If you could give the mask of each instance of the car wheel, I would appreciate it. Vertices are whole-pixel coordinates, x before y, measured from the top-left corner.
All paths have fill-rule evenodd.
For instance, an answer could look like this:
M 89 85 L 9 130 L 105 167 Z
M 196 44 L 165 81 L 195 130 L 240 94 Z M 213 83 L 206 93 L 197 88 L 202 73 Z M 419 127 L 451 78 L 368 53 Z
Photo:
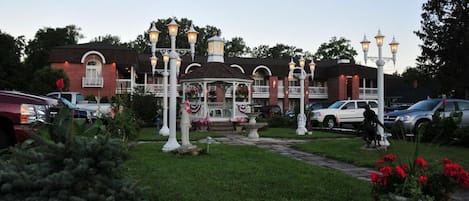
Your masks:
M 414 134 L 418 134 L 418 132 L 423 126 L 424 125 L 430 121 L 426 120 L 419 120 L 415 125 L 414 130 Z
M 0 149 L 6 148 L 10 146 L 9 139 L 7 135 L 7 132 L 1 128 L 0 129 Z
M 329 116 L 325 118 L 324 122 L 324 126 L 330 129 L 331 129 L 336 126 L 335 118 L 333 116 Z

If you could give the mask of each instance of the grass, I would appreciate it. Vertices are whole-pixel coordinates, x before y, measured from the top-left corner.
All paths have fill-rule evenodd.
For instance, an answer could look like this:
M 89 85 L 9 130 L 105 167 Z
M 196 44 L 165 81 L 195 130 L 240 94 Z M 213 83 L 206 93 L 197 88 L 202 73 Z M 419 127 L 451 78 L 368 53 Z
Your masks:
M 161 152 L 162 145 L 157 143 L 147 143 L 138 145 L 131 150 L 131 159 L 126 162 L 125 167 L 127 175 L 137 180 L 141 186 L 147 187 L 146 194 L 149 200 L 176 200 L 180 201 L 191 200 L 203 200 L 207 201 L 216 200 L 263 200 L 282 201 L 305 200 L 320 201 L 327 200 L 336 201 L 371 200 L 369 195 L 370 183 L 348 176 L 333 170 L 312 166 L 293 159 L 251 146 L 239 146 L 216 144 L 211 144 L 210 153 L 198 156 L 177 155 Z
M 298 135 L 296 134 L 296 130 L 291 128 L 266 128 L 268 129 L 263 129 L 258 132 L 260 136 L 260 137 L 281 138 L 302 139 L 312 139 L 333 138 L 351 138 L 356 137 L 356 135 L 344 134 L 339 134 L 330 132 L 318 131 L 313 131 L 312 135 Z
M 137 139 L 139 141 L 165 141 L 169 138 L 166 136 L 156 135 L 157 132 L 155 128 L 142 128 Z M 197 132 L 191 131 L 189 135 L 190 140 L 193 141 L 197 141 L 197 140 L 205 138 L 209 136 L 213 138 L 214 137 L 222 137 L 222 135 L 210 132 Z M 181 140 L 181 136 L 179 132 L 177 132 L 176 136 L 179 141 Z
M 397 156 L 403 162 L 408 162 L 412 159 L 415 148 L 415 144 L 407 141 L 395 140 L 390 141 L 391 144 L 386 151 L 366 150 L 361 149 L 364 143 L 363 139 L 357 138 L 352 139 L 324 139 L 296 145 L 294 147 L 299 150 L 311 153 L 322 155 L 331 158 L 347 162 L 361 166 L 373 167 L 373 163 L 385 154 L 391 153 Z M 466 159 L 469 155 L 469 149 L 461 147 L 447 146 L 440 146 L 432 144 L 427 144 L 421 143 L 419 150 L 419 155 L 429 162 L 436 162 L 441 160 L 446 157 L 453 161 L 461 164 L 464 168 L 469 168 L 469 160 Z

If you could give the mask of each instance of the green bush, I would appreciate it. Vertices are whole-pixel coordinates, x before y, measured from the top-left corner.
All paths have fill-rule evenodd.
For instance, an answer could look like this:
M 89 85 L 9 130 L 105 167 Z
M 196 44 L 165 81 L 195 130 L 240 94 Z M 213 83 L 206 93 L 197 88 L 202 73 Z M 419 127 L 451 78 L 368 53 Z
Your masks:
M 440 113 L 436 112 L 432 117 L 432 121 L 428 123 L 423 127 L 422 126 L 422 131 L 417 132 L 423 132 L 422 139 L 421 137 L 422 142 L 430 142 L 440 144 L 450 144 L 454 143 L 455 134 L 455 130 L 457 129 L 460 122 L 462 113 L 453 113 L 447 117 L 440 117 Z
M 10 149 L 11 154 L 1 154 L 0 167 L 0 200 L 9 201 L 48 201 L 71 200 L 75 201 L 98 200 L 124 200 L 129 201 L 144 200 L 142 192 L 136 184 L 121 176 L 121 166 L 127 157 L 126 149 L 116 140 L 112 139 L 99 123 L 93 124 L 75 124 L 69 113 L 63 109 L 48 130 L 43 130 L 38 134 L 31 134 L 31 140 Z
M 268 121 L 269 127 L 275 128 L 284 127 L 292 127 L 292 128 L 296 126 L 295 121 L 287 117 L 281 116 L 276 116 L 276 115 L 271 118 L 266 120 Z
M 112 102 L 112 107 L 114 111 L 112 116 L 107 117 L 106 122 L 106 129 L 111 136 L 111 137 L 118 138 L 125 144 L 130 140 L 136 139 L 138 137 L 139 129 L 140 128 L 137 119 L 131 109 L 125 106 L 127 105 L 123 99 L 117 98 L 113 104 Z
M 156 98 L 152 95 L 146 95 L 136 94 L 132 96 L 131 106 L 130 106 L 134 113 L 141 123 L 140 127 L 141 126 L 147 126 L 154 125 L 154 121 L 157 114 L 157 112 L 162 110 L 161 106 L 157 104 Z

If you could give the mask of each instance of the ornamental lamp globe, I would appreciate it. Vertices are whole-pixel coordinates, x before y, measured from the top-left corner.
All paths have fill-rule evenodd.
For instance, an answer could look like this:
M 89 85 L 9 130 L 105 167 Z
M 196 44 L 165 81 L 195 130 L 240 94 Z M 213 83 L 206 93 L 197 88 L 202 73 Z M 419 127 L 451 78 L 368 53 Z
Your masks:
M 378 30 L 378 34 L 375 36 L 376 42 L 379 48 L 380 47 L 383 45 L 384 39 L 385 36 L 381 34 L 380 30 Z
M 170 23 L 167 25 L 169 34 L 170 36 L 174 36 L 174 38 L 177 34 L 179 26 L 175 21 L 173 18 Z
M 155 22 L 152 22 L 151 28 L 150 28 L 148 32 L 149 36 L 149 39 L 151 43 L 157 43 L 158 41 L 159 34 L 160 32 L 156 27 Z
M 187 34 L 189 44 L 195 44 L 197 40 L 197 35 L 198 33 L 194 28 L 192 24 L 189 30 L 186 34 Z

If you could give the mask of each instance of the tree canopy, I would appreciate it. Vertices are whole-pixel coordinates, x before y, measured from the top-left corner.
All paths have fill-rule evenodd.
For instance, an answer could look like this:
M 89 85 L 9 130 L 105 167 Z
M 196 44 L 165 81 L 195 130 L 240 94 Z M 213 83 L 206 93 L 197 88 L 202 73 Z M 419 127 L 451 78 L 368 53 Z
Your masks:
M 421 29 L 415 32 L 418 37 L 423 41 L 421 56 L 417 57 L 417 68 L 420 72 L 428 77 L 438 80 L 441 85 L 441 93 L 452 94 L 458 97 L 465 98 L 469 97 L 469 86 L 465 84 L 466 80 L 469 75 L 469 44 L 469 3 L 465 0 L 428 0 L 423 6 L 423 12 L 421 15 Z
M 22 55 L 21 51 L 24 49 L 25 42 L 23 36 L 16 38 L 6 33 L 3 33 L 0 29 L 0 89 L 14 89 L 15 87 L 17 78 L 19 74 L 17 72 L 22 66 L 20 59 Z
M 344 59 L 348 59 L 353 62 L 354 62 L 354 58 L 357 54 L 357 53 L 350 44 L 350 40 L 346 39 L 347 38 L 340 37 L 338 38 L 334 36 L 328 42 L 324 43 L 321 44 L 318 49 L 314 55 L 315 60 L 331 60 Z

